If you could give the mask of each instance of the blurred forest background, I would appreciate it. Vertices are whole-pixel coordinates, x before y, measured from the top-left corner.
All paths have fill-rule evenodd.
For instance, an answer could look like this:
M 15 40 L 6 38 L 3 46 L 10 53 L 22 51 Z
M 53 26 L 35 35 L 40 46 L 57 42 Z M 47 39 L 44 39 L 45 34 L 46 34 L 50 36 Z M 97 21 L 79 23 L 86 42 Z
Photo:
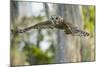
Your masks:
M 11 33 L 11 54 L 10 52 L 11 58 L 11 65 L 31 65 L 48 64 L 60 63 L 77 62 L 94 61 L 95 61 L 95 6 L 91 5 L 81 5 L 63 4 L 46 3 L 30 2 L 25 2 L 15 1 L 11 1 L 11 21 L 10 26 L 11 24 L 11 29 L 17 30 L 18 29 L 22 29 L 27 27 L 38 23 L 42 21 L 48 20 L 49 16 L 54 15 L 56 15 L 63 16 L 66 21 L 70 21 L 74 23 L 72 24 L 76 24 L 78 25 L 80 29 L 84 30 L 90 33 L 90 36 L 86 37 L 74 36 L 69 35 L 65 35 L 65 33 L 60 30 L 55 30 L 57 29 L 52 30 L 48 29 L 40 30 L 33 29 L 29 31 L 22 34 L 17 34 Z

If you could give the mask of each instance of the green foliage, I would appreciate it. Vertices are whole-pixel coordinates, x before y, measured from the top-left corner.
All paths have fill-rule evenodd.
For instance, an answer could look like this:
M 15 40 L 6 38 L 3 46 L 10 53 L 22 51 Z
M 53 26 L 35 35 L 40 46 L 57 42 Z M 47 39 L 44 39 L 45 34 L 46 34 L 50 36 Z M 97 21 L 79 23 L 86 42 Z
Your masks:
M 88 6 L 83 6 L 82 9 L 83 9 L 83 13 L 84 25 L 84 29 L 87 29 L 90 33 L 92 38 L 94 36 L 95 28 L 95 6 L 91 6 L 87 7 Z
M 35 44 L 30 44 L 26 43 L 26 44 L 23 49 L 23 50 L 25 53 L 27 57 L 26 61 L 27 59 L 27 63 L 28 61 L 30 65 L 31 64 L 32 65 L 33 64 L 37 64 L 35 65 L 40 64 L 48 64 L 52 62 L 52 57 L 48 56 L 46 52 L 45 54 L 41 49 L 36 47 L 36 46 L 33 45 Z
M 95 29 L 95 6 L 87 6 L 89 7 L 85 6 L 82 6 L 82 10 L 83 14 L 84 26 L 82 27 L 90 33 L 90 37 L 86 40 L 86 43 L 81 46 L 83 46 L 82 49 L 82 61 L 91 61 L 95 60 L 94 56 L 95 58 L 95 49 L 94 51 L 95 47 L 94 48 L 95 44 L 94 42 L 95 40 L 95 32 L 96 34 Z M 83 42 L 84 42 L 84 41 L 83 40 Z
M 42 21 L 44 18 L 44 16 L 39 16 L 41 15 L 34 17 L 36 20 Z
M 12 42 L 11 45 L 11 53 L 14 58 L 13 57 L 12 61 L 16 61 L 19 62 L 22 57 L 25 58 L 24 62 L 26 62 L 31 65 L 44 64 L 50 64 L 54 62 L 54 58 L 55 59 L 53 54 L 55 53 L 55 49 L 56 49 L 54 46 L 53 39 L 48 41 L 52 43 L 51 44 L 49 48 L 44 52 L 42 50 L 39 46 L 40 46 L 41 41 L 43 41 L 43 40 L 45 36 L 46 35 L 43 35 L 41 30 L 34 31 L 30 32 L 29 31 L 29 35 L 28 32 L 24 33 L 24 36 L 22 33 L 21 37 L 18 33 L 17 35 L 12 34 L 11 36 L 13 36 L 11 42 Z M 82 9 L 84 10 L 82 10 L 84 22 L 84 29 L 88 31 L 89 33 L 90 31 L 90 35 L 91 37 L 88 41 L 90 42 L 92 37 L 93 38 L 94 38 L 95 24 L 95 7 L 93 6 L 88 6 L 90 7 L 84 6 L 82 6 Z M 19 28 L 21 27 L 26 28 L 28 26 L 33 25 L 39 22 L 43 22 L 41 21 L 45 20 L 46 17 L 40 15 L 38 16 L 24 17 L 19 20 L 15 20 L 15 21 L 11 23 L 11 28 L 15 30 L 17 30 L 17 26 Z M 82 57 L 82 61 L 90 61 L 91 53 L 93 51 L 89 50 L 93 48 L 89 48 L 94 45 L 93 43 L 88 46 L 86 46 L 82 47 L 83 51 Z M 31 44 L 29 38 L 32 34 L 36 33 L 37 32 L 37 35 L 35 39 L 37 40 L 36 44 L 32 43 Z M 48 29 L 47 31 L 47 36 L 53 36 L 51 35 L 55 33 L 51 33 Z M 22 44 L 19 43 L 24 42 L 25 46 L 24 44 L 23 48 L 21 48 L 22 51 L 19 50 L 19 47 L 22 47 Z M 14 62 L 16 63 L 14 64 L 20 64 L 18 63 Z M 46 45 L 48 44 L 43 44 Z M 21 63 L 24 64 L 26 63 Z M 74 50 L 76 50 L 75 48 Z M 70 52 L 69 50 L 68 52 Z M 16 59 L 17 57 L 17 61 Z
M 11 52 L 12 56 L 16 57 L 14 58 L 13 59 L 15 62 L 16 60 L 16 58 L 18 52 L 20 52 L 19 50 L 19 46 L 20 48 L 22 44 L 20 43 L 22 42 L 26 45 L 22 46 L 24 47 L 20 49 L 23 51 L 20 51 L 24 53 L 20 54 L 19 55 L 20 59 L 22 56 L 20 55 L 24 54 L 23 57 L 23 58 L 27 59 L 23 61 L 31 65 L 34 64 L 34 65 L 37 64 L 49 64 L 53 62 L 53 53 L 54 53 L 51 48 L 44 52 L 41 50 L 40 46 L 40 42 L 43 41 L 44 37 L 44 35 L 42 35 L 41 30 L 37 30 L 36 32 L 35 30 L 35 34 L 37 31 L 37 35 L 35 39 L 37 39 L 36 44 L 31 43 L 29 42 L 29 38 L 33 33 L 34 35 L 34 31 L 33 31 L 29 33 L 24 33 L 24 35 L 17 34 L 13 35 L 15 34 L 13 32 L 11 36 L 13 36 L 11 40 L 12 44 L 11 42 L 11 51 L 12 51 L 16 50 L 16 53 L 12 52 Z M 32 25 L 38 22 L 42 22 L 44 20 L 44 16 L 33 16 L 29 17 L 24 17 L 19 20 L 20 21 L 16 20 L 10 25 L 13 27 L 10 27 L 14 30 L 15 30 L 19 29 L 16 27 L 24 27 L 22 28 L 29 26 L 27 25 L 31 25 L 32 23 Z M 49 30 L 48 33 L 50 33 Z M 14 63 L 18 64 L 16 62 Z M 48 36 L 50 36 L 49 34 Z M 20 60 L 19 58 L 18 60 Z

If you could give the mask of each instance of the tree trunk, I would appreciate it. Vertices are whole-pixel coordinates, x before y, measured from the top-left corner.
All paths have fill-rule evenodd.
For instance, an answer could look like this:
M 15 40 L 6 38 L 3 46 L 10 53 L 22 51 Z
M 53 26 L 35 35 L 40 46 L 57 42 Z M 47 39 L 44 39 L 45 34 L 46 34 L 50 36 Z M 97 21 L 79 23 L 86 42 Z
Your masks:
M 80 37 L 78 36 L 67 36 L 67 43 L 66 44 L 67 48 L 66 53 L 66 57 L 68 58 L 68 62 L 77 62 L 81 61 L 80 48 L 81 47 L 80 42 Z M 66 17 L 68 22 L 72 22 L 73 24 L 77 24 L 77 25 L 81 30 L 82 26 L 82 16 L 80 6 L 76 5 L 67 5 L 66 8 Z
M 56 50 L 55 57 L 56 63 L 72 62 L 74 62 L 81 61 L 80 50 L 80 37 L 75 36 L 67 35 L 61 31 L 57 31 L 58 43 L 56 46 Z M 56 7 L 57 11 L 57 15 L 59 15 L 63 17 L 65 17 L 63 18 L 67 20 L 65 21 L 72 22 L 74 24 L 78 24 L 79 28 L 81 28 L 82 24 L 82 18 L 81 13 L 80 6 L 74 5 L 67 5 L 59 4 L 57 8 Z
M 47 3 L 44 3 L 44 7 L 46 16 L 49 20 L 49 8 Z
M 28 3 L 27 2 L 17 2 L 17 1 L 11 1 L 11 26 L 13 29 L 16 30 L 17 24 L 19 23 L 15 21 L 18 21 L 18 18 L 24 17 L 24 16 L 31 16 L 32 14 L 27 13 L 27 11 L 28 9 L 27 9 L 29 7 L 29 5 L 31 5 L 29 2 Z M 18 39 L 19 38 L 19 35 L 18 34 L 13 34 L 12 32 L 11 35 L 12 38 L 11 38 L 11 48 L 10 49 L 11 49 L 11 61 L 10 62 L 11 62 L 11 65 L 24 65 L 25 64 L 25 57 L 21 57 L 25 55 L 19 50 L 20 45 L 19 44 L 21 44 L 19 43 L 19 39 Z M 29 11 L 28 12 L 30 12 L 31 13 L 31 10 Z M 25 3 L 26 3 L 26 6 L 25 6 Z M 23 9 L 21 9 L 23 7 Z M 24 13 L 22 13 L 23 11 Z M 24 7 L 23 4 L 24 4 Z M 19 5 L 20 5 L 20 8 Z M 20 16 L 22 16 L 20 17 Z M 26 7 L 27 7 L 27 8 Z

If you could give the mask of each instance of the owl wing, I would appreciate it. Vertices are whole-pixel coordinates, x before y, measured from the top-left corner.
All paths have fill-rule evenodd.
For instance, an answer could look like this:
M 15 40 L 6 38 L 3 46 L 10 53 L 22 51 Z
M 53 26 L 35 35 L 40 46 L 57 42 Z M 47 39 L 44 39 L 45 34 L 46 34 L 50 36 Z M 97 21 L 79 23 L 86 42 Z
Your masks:
M 65 25 L 65 30 L 63 31 L 67 34 L 72 34 L 74 36 L 89 36 L 89 33 L 81 30 L 79 29 L 78 29 L 77 25 L 72 24 L 72 23 L 67 22 L 63 25 Z
M 79 36 L 89 36 L 89 33 L 78 29 L 76 28 L 77 29 L 73 28 L 72 30 L 74 34 L 74 35 Z
M 41 22 L 39 23 L 26 28 L 22 29 L 19 30 L 18 33 L 22 33 L 32 29 L 53 29 L 54 27 L 54 25 L 50 22 L 52 21 L 43 21 L 45 22 Z
M 70 23 L 64 21 L 63 23 L 64 31 L 66 34 L 73 34 L 72 30 L 71 29 Z

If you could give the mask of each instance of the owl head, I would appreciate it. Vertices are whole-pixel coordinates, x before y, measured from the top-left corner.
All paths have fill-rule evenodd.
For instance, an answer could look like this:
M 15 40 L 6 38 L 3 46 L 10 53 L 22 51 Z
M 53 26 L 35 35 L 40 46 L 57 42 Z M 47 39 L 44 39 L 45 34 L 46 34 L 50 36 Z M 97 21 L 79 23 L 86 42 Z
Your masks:
M 63 22 L 63 18 L 60 16 L 58 16 L 54 15 L 50 17 L 50 21 L 54 24 L 59 24 Z

